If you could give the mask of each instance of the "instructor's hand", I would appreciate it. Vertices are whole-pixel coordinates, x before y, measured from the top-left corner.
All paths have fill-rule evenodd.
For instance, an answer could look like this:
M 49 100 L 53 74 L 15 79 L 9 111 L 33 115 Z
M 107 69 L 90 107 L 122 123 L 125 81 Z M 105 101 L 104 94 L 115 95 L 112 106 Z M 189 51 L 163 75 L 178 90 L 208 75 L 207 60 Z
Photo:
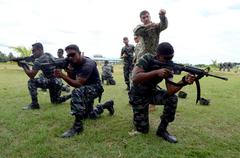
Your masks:
M 166 10 L 162 9 L 159 11 L 159 16 L 165 16 L 166 12 Z

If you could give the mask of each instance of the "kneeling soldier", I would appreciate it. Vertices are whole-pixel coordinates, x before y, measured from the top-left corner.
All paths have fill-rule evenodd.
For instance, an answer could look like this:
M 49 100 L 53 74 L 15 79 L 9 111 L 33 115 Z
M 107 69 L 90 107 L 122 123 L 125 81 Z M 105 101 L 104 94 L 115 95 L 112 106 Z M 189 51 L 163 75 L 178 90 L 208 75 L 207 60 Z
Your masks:
M 70 45 L 65 48 L 68 58 L 70 62 L 69 66 L 69 70 L 67 70 L 67 75 L 63 74 L 60 70 L 56 69 L 55 72 L 55 76 L 59 77 L 66 81 L 69 85 L 75 88 L 72 92 L 71 109 L 71 114 L 75 116 L 75 121 L 72 127 L 61 136 L 64 138 L 71 137 L 83 131 L 83 119 L 87 118 L 94 119 L 98 118 L 105 108 L 109 111 L 110 115 L 114 115 L 114 110 L 113 106 L 114 102 L 112 100 L 105 102 L 107 103 L 97 105 L 96 108 L 93 108 L 94 99 L 99 97 L 100 99 L 104 90 L 101 84 L 99 73 L 97 67 L 96 62 L 89 58 L 82 55 L 77 45 Z
M 115 85 L 116 83 L 114 79 L 113 78 L 112 73 L 114 72 L 113 70 L 113 66 L 109 64 L 109 62 L 107 59 L 104 63 L 104 65 L 102 67 L 102 84 L 104 84 L 104 80 L 106 80 L 107 85 Z
M 167 128 L 168 124 L 174 120 L 177 106 L 178 99 L 175 93 L 179 91 L 182 87 L 188 84 L 192 84 L 196 78 L 196 76 L 189 74 L 184 77 L 178 84 L 178 86 L 171 84 L 173 76 L 173 72 L 165 68 L 155 69 L 155 61 L 159 62 L 163 64 L 169 61 L 171 61 L 174 55 L 174 49 L 169 43 L 165 42 L 158 45 L 156 55 L 146 54 L 140 58 L 135 67 L 134 67 L 132 79 L 133 81 L 133 85 L 129 93 L 130 103 L 132 104 L 133 112 L 133 123 L 137 131 L 143 133 L 148 133 L 149 129 L 149 123 L 148 108 L 149 104 L 160 105 L 158 104 L 164 105 L 163 113 L 161 117 L 161 122 L 156 133 L 158 136 L 163 138 L 167 141 L 172 143 L 176 143 L 178 141 L 175 137 L 168 133 Z M 157 88 L 157 86 L 164 78 L 166 82 L 166 90 Z
M 71 95 L 61 96 L 62 81 L 54 76 L 54 71 L 55 67 L 54 66 L 46 67 L 42 67 L 41 64 L 44 63 L 50 63 L 54 58 L 51 54 L 47 53 L 44 53 L 43 45 L 40 43 L 36 43 L 32 45 L 32 53 L 35 60 L 33 62 L 33 66 L 31 70 L 28 66 L 19 65 L 19 66 L 23 66 L 23 68 L 28 77 L 30 78 L 28 82 L 28 86 L 29 92 L 31 96 L 32 102 L 28 105 L 22 108 L 25 110 L 29 110 L 38 109 L 40 108 L 40 106 L 38 102 L 37 92 L 37 88 L 49 89 L 51 103 L 55 104 L 59 104 L 71 98 Z M 41 78 L 41 76 L 37 78 L 35 77 L 40 70 L 41 70 L 43 75 Z

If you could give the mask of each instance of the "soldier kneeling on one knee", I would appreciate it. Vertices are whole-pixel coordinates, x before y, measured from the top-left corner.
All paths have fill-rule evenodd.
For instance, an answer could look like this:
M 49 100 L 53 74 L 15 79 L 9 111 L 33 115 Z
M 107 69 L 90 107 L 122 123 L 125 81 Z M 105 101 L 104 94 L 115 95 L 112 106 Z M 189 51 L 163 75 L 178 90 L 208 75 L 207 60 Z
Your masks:
M 54 72 L 55 66 L 51 66 L 45 67 L 41 66 L 42 63 L 49 63 L 53 61 L 54 57 L 49 53 L 44 53 L 43 45 L 40 43 L 34 43 L 32 46 L 32 52 L 34 59 L 32 68 L 31 68 L 26 65 L 22 65 L 20 64 L 24 70 L 24 71 L 29 78 L 30 78 L 28 82 L 28 88 L 31 98 L 32 102 L 28 105 L 22 108 L 25 110 L 29 110 L 38 109 L 40 108 L 39 102 L 38 104 L 38 99 L 37 95 L 38 95 L 37 89 L 39 88 L 48 89 L 49 91 L 51 103 L 56 104 L 62 103 L 71 98 L 71 95 L 61 96 L 62 81 L 54 76 Z M 39 77 L 35 77 L 41 69 L 43 75 Z
M 71 110 L 71 114 L 75 116 L 75 120 L 71 128 L 64 133 L 63 133 L 62 137 L 65 138 L 71 137 L 83 131 L 83 120 L 87 118 L 94 119 L 98 118 L 103 113 L 105 108 L 109 112 L 110 116 L 114 114 L 114 103 L 111 99 L 103 104 L 98 104 L 95 109 L 93 106 L 95 98 L 101 98 L 103 91 L 104 91 L 101 82 L 98 71 L 96 62 L 89 58 L 82 55 L 77 45 L 70 45 L 65 48 L 68 58 L 70 62 L 69 67 L 71 67 L 71 70 L 67 71 L 67 76 L 59 70 L 55 69 L 55 76 L 61 78 L 67 82 L 71 86 L 75 89 L 72 90 Z
M 110 63 L 109 65 L 109 61 L 107 59 L 104 63 L 104 65 L 102 67 L 102 77 L 101 75 L 102 80 L 102 84 L 104 84 L 105 79 L 106 80 L 106 84 L 109 85 L 115 85 L 116 83 L 114 79 L 113 78 L 112 74 L 114 71 L 113 72 L 113 67 Z
M 182 80 L 177 83 L 173 84 L 173 72 L 167 68 L 159 67 L 158 64 L 163 65 L 168 62 L 171 61 L 174 55 L 174 50 L 171 44 L 165 42 L 158 45 L 156 55 L 146 54 L 139 59 L 134 68 L 132 77 L 133 85 L 129 93 L 130 103 L 132 104 L 133 112 L 133 123 L 137 132 L 145 133 L 149 133 L 149 114 L 148 109 L 149 104 L 160 105 L 164 105 L 163 113 L 161 117 L 161 121 L 159 125 L 157 130 L 156 135 L 171 143 L 176 143 L 177 139 L 166 130 L 170 122 L 174 122 L 176 110 L 177 108 L 178 98 L 175 94 L 183 87 L 189 84 L 192 84 L 196 79 L 195 75 L 188 74 L 182 78 Z M 159 83 L 165 79 L 166 89 L 157 89 Z

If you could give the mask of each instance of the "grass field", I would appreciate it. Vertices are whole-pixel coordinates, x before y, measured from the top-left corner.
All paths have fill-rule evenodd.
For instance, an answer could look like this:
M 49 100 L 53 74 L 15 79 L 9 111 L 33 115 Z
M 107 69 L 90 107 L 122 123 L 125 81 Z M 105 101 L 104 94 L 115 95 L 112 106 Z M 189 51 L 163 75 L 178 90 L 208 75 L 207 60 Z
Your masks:
M 205 77 L 200 81 L 202 89 L 202 96 L 211 100 L 211 106 L 203 106 L 195 104 L 196 94 L 196 90 L 195 86 L 187 86 L 183 90 L 188 93 L 187 99 L 179 99 L 179 102 L 175 120 L 168 128 L 171 133 L 177 136 L 179 143 L 175 144 L 171 144 L 159 138 L 155 135 L 156 129 L 159 123 L 163 107 L 158 106 L 156 111 L 150 114 L 150 133 L 145 135 L 129 136 L 128 132 L 132 130 L 132 113 L 131 108 L 128 104 L 128 100 L 126 88 L 123 79 L 121 66 L 116 66 L 114 76 L 117 82 L 117 86 L 104 86 L 105 91 L 101 102 L 111 99 L 115 101 L 116 114 L 111 117 L 105 111 L 99 120 L 85 120 L 84 125 L 85 129 L 83 133 L 75 137 L 68 139 L 63 139 L 59 137 L 64 131 L 71 127 L 74 118 L 69 114 L 70 110 L 69 101 L 60 105 L 53 105 L 50 103 L 49 94 L 39 91 L 39 102 L 41 106 L 41 110 L 27 111 L 23 111 L 21 107 L 30 103 L 30 98 L 27 88 L 27 77 L 23 71 L 15 65 L 0 64 L 0 158 L 82 158 L 86 157 L 107 158 L 143 158 L 147 157 L 154 158 L 240 158 L 240 74 L 229 72 L 221 73 L 217 72 L 213 74 L 225 76 L 229 78 L 227 82 L 213 78 Z M 175 77 L 180 78 L 180 76 Z

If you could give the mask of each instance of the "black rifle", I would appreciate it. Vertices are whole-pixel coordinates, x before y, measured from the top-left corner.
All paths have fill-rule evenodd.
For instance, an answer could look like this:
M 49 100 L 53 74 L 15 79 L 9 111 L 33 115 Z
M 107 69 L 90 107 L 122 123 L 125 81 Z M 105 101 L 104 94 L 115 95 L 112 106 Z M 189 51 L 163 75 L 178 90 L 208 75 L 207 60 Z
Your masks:
M 228 79 L 228 78 L 211 74 L 209 72 L 210 68 L 208 67 L 206 70 L 190 66 L 185 66 L 181 64 L 173 63 L 175 62 L 170 61 L 166 63 L 162 63 L 157 60 L 154 60 L 153 67 L 155 69 L 167 68 L 168 69 L 172 71 L 178 71 L 183 72 L 181 71 L 187 72 L 194 75 L 197 75 L 197 79 L 195 81 L 197 89 L 197 93 L 196 104 L 197 104 L 201 97 L 200 98 L 201 94 L 200 84 L 199 80 L 203 77 L 205 76 L 208 77 L 208 76 L 213 77 L 227 81 Z M 169 83 L 177 86 L 181 86 L 178 84 L 170 81 L 166 81 Z
M 31 65 L 32 66 L 31 62 L 34 62 L 35 59 L 33 55 L 32 56 L 22 57 L 14 58 L 10 58 L 8 61 L 18 62 L 19 65 L 24 68 L 29 69 L 28 65 Z
M 71 64 L 70 60 L 67 58 L 58 58 L 53 60 L 49 63 L 41 63 L 40 66 L 43 67 L 55 66 L 55 69 L 63 69 L 67 70 L 69 65 L 70 64 Z M 104 90 L 102 88 L 102 90 L 99 95 L 99 101 L 98 99 L 99 103 L 100 103 L 102 95 L 102 94 Z
M 40 66 L 43 67 L 55 66 L 56 69 L 67 69 L 69 64 L 70 64 L 70 62 L 68 58 L 58 58 L 56 59 L 55 59 L 48 63 L 41 63 Z

